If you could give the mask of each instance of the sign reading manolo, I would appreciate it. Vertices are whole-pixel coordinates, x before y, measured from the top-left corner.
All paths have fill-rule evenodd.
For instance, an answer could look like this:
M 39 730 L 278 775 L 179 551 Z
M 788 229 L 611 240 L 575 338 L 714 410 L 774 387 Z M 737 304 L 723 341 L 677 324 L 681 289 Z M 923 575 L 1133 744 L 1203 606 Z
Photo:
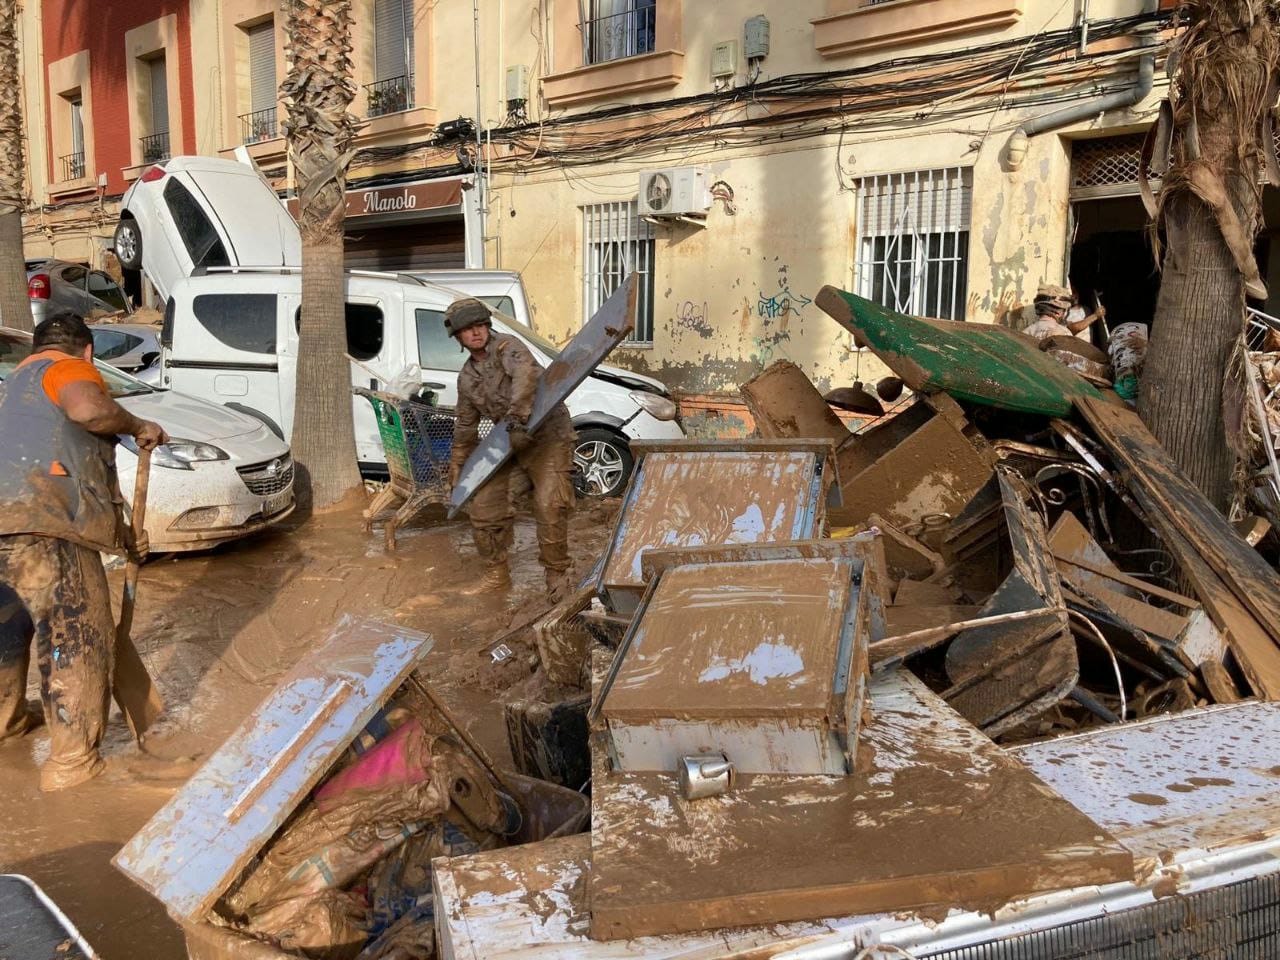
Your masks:
M 345 198 L 345 216 L 349 218 L 402 213 L 410 214 L 425 213 L 445 208 L 460 206 L 462 198 L 462 181 L 457 178 L 413 184 L 360 189 L 348 191 Z M 298 207 L 297 198 L 290 198 L 287 205 L 290 212 L 296 216 Z

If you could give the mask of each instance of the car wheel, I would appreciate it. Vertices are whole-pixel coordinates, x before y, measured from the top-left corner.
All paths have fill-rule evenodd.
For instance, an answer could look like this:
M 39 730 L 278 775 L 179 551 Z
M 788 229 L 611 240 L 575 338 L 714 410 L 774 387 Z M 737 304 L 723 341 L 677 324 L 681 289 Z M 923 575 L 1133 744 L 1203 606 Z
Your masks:
M 626 440 L 622 435 L 608 429 L 592 427 L 578 431 L 573 457 L 575 468 L 579 475 L 578 483 L 585 495 L 595 497 L 620 495 L 625 488 L 633 468 L 634 460 Z
M 130 270 L 140 270 L 142 266 L 142 241 L 140 229 L 136 221 L 132 219 L 120 219 L 114 233 L 114 247 L 115 253 L 123 268 Z

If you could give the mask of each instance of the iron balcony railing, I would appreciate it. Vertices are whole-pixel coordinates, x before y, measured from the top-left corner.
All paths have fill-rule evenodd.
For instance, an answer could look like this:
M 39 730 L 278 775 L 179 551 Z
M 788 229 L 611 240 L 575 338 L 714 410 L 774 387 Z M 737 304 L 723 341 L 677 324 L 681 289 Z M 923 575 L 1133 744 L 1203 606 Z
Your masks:
M 142 159 L 144 163 L 154 163 L 170 158 L 170 137 L 168 131 L 140 138 L 140 142 L 142 150 Z
M 251 144 L 275 138 L 280 136 L 279 127 L 277 120 L 277 108 L 273 107 L 248 113 L 239 117 L 242 127 L 242 143 Z
M 376 117 L 410 109 L 414 101 L 413 86 L 414 78 L 412 74 L 389 78 L 365 85 L 369 117 Z
M 62 181 L 68 181 L 82 179 L 85 175 L 85 155 L 83 151 L 78 151 L 60 158 Z
M 583 24 L 584 64 L 595 64 L 653 52 L 655 45 L 656 21 L 656 5 L 652 3 L 645 4 L 637 3 L 634 9 L 587 19 Z

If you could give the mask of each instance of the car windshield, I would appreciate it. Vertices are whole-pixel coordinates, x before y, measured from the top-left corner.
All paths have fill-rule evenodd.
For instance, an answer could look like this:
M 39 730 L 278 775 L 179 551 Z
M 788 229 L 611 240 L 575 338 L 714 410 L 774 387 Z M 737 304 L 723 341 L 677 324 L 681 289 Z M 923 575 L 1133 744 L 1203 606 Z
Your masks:
M 514 304 L 510 296 L 480 296 L 479 299 L 488 305 L 495 313 L 500 321 L 522 337 L 532 342 L 553 360 L 559 357 L 561 350 L 549 340 L 514 318 Z
M 4 381 L 22 360 L 26 359 L 31 353 L 31 340 L 29 335 L 14 331 L 0 331 L 0 382 Z M 111 366 L 95 359 L 94 364 L 104 381 L 111 396 L 118 399 L 123 397 L 134 396 L 156 392 L 154 388 L 125 374 Z

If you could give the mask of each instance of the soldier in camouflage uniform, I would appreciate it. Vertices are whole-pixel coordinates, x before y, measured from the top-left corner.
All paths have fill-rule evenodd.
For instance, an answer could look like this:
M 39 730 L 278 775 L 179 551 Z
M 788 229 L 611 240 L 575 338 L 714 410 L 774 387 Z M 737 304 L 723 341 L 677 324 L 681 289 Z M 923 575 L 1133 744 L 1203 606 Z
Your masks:
M 523 471 L 532 483 L 540 561 L 545 571 L 548 593 L 556 599 L 565 591 L 568 566 L 568 513 L 574 497 L 571 476 L 575 434 L 567 408 L 560 403 L 531 437 L 525 427 L 542 370 L 525 344 L 514 336 L 493 332 L 490 309 L 479 300 L 468 298 L 453 302 L 445 314 L 445 327 L 471 355 L 458 375 L 457 417 L 451 463 L 451 482 L 456 483 L 463 464 L 479 443 L 478 428 L 481 418 L 506 422 L 515 458 L 492 476 L 471 500 L 470 515 L 476 547 L 487 568 L 483 581 L 465 592 L 478 593 L 508 589 L 511 582 L 507 560 L 513 534 L 514 514 L 509 490 L 514 472 Z

